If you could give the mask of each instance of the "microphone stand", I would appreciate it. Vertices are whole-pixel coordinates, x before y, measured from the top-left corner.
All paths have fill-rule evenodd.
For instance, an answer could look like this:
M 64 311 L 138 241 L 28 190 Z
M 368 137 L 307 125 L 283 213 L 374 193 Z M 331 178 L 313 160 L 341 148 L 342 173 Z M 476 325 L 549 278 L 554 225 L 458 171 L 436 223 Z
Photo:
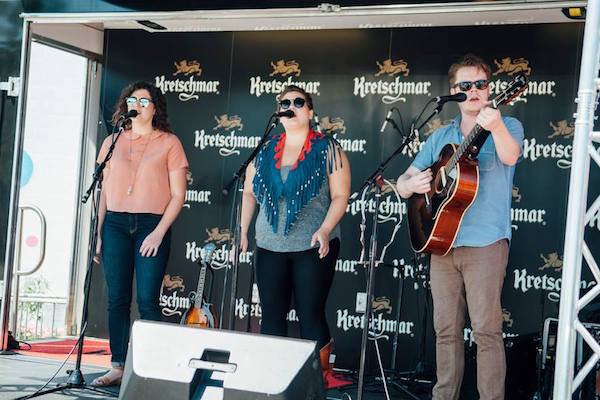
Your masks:
M 243 190 L 246 168 L 254 159 L 266 141 L 274 127 L 279 123 L 279 119 L 275 113 L 270 118 L 266 129 L 260 141 L 248 158 L 242 164 L 234 174 L 232 179 L 225 185 L 222 191 L 224 195 L 228 194 L 235 184 L 235 191 L 233 200 L 234 214 L 231 222 L 235 221 L 235 228 L 230 227 L 230 232 L 234 231 L 231 250 L 232 258 L 230 256 L 231 268 L 231 281 L 229 307 L 228 330 L 235 330 L 235 307 L 238 279 L 239 257 L 239 251 L 241 236 L 241 208 L 243 197 Z M 220 314 L 219 319 L 219 328 L 222 329 L 223 315 L 225 301 L 228 270 L 224 275 Z M 250 322 L 251 315 L 249 310 L 248 318 Z M 252 287 L 252 279 L 249 285 Z
M 383 185 L 382 178 L 383 173 L 391 161 L 416 139 L 419 137 L 418 133 L 423 126 L 436 115 L 440 113 L 444 103 L 440 102 L 422 124 L 414 128 L 429 104 L 436 100 L 430 100 L 425 106 L 417 118 L 413 120 L 409 134 L 405 136 L 404 140 L 398 148 L 384 161 L 380 165 L 375 171 L 365 182 L 357 193 L 365 193 L 375 186 L 375 211 L 373 215 L 373 226 L 370 239 L 369 248 L 369 260 L 363 263 L 369 269 L 367 280 L 367 293 L 365 317 L 365 322 L 362 333 L 361 352 L 358 376 L 357 400 L 362 400 L 364 389 L 364 379 L 366 359 L 366 350 L 368 342 L 369 323 L 372 316 L 372 302 L 374 289 L 373 286 L 375 274 L 374 270 L 377 265 L 376 257 L 377 247 L 377 234 L 378 216 L 381 193 L 381 189 Z M 402 391 L 412 399 L 417 400 L 420 399 L 409 391 L 406 386 L 398 382 L 392 382 L 396 388 Z M 391 118 L 385 118 L 395 129 L 402 134 L 397 125 Z M 386 379 L 382 372 L 382 377 L 387 394 Z M 400 318 L 400 313 L 397 313 L 397 326 Z M 392 361 L 395 369 L 395 354 Z M 396 341 L 394 348 L 398 345 Z M 357 196 L 352 196 L 352 200 Z M 405 279 L 402 275 L 401 279 Z
M 370 321 L 372 317 L 372 305 L 374 288 L 375 268 L 377 266 L 377 235 L 378 215 L 381 196 L 381 189 L 383 185 L 383 180 L 382 175 L 389 163 L 405 149 L 414 139 L 414 131 L 411 131 L 404 139 L 401 145 L 384 161 L 379 165 L 375 171 L 364 183 L 357 193 L 365 193 L 375 186 L 375 211 L 373 215 L 371 236 L 370 236 L 368 261 L 363 261 L 363 263 L 368 270 L 366 293 L 367 294 L 365 316 L 362 336 L 360 361 L 358 375 L 357 400 L 362 400 L 364 393 L 364 381 L 366 358 L 366 353 L 368 342 L 369 330 Z M 398 388 L 402 390 L 414 400 L 420 399 L 403 387 Z M 387 393 L 386 379 L 382 372 L 382 378 Z M 392 121 L 392 125 L 396 130 L 399 127 Z M 352 196 L 352 200 L 357 196 Z
M 425 345 L 426 320 L 429 297 L 428 273 L 429 267 L 424 267 L 425 272 L 416 273 L 415 277 L 422 275 L 423 281 L 423 287 L 425 288 L 424 305 L 425 310 L 423 316 L 421 325 L 422 333 L 420 348 L 418 350 L 418 360 L 414 371 L 410 372 L 411 378 L 403 378 L 399 376 L 406 373 L 398 373 L 396 364 L 397 358 L 397 354 L 398 332 L 396 331 L 394 336 L 392 357 L 391 362 L 391 370 L 398 377 L 390 382 L 393 386 L 402 390 L 406 390 L 406 385 L 402 383 L 403 379 L 414 382 L 431 384 L 431 382 L 423 379 L 417 380 L 417 374 L 424 372 L 425 368 L 423 349 Z M 419 115 L 412 121 L 410 129 L 415 138 L 418 139 L 420 130 L 435 116 L 440 113 L 445 102 L 439 102 L 434 109 L 422 123 L 416 129 L 415 127 L 429 104 L 435 102 L 435 99 L 431 99 L 423 108 Z M 401 316 L 400 307 L 401 307 L 404 289 L 404 275 L 398 285 L 398 310 L 396 314 L 396 323 L 398 326 Z M 419 255 L 415 253 L 413 259 L 414 268 L 417 268 Z M 426 198 L 427 202 L 430 199 Z
M 116 143 L 123 131 L 122 125 L 128 118 L 122 116 L 115 126 L 112 133 L 113 140 L 105 157 L 102 161 L 96 168 L 93 175 L 93 180 L 85 194 L 82 197 L 81 202 L 85 204 L 94 192 L 93 202 L 92 219 L 88 251 L 87 268 L 84 282 L 84 298 L 81 322 L 81 331 L 76 345 L 78 346 L 77 352 L 76 363 L 74 369 L 70 370 L 67 381 L 47 390 L 41 390 L 45 385 L 37 391 L 29 395 L 18 398 L 14 400 L 22 400 L 29 399 L 60 391 L 73 389 L 88 390 L 113 397 L 119 397 L 116 393 L 86 384 L 81 368 L 81 363 L 83 351 L 83 345 L 88 322 L 89 300 L 89 295 L 91 287 L 92 269 L 93 267 L 98 235 L 98 222 L 100 198 L 102 187 L 102 174 L 106 164 L 112 156 Z
M 432 112 L 425 120 L 423 123 L 416 128 L 416 132 L 419 132 L 426 123 L 430 121 L 433 117 L 440 113 L 445 103 L 438 103 L 438 104 Z M 413 121 L 412 125 L 413 129 L 414 127 L 419 120 L 423 113 L 427 107 L 427 105 L 431 103 L 433 101 L 429 101 L 426 105 L 417 118 Z

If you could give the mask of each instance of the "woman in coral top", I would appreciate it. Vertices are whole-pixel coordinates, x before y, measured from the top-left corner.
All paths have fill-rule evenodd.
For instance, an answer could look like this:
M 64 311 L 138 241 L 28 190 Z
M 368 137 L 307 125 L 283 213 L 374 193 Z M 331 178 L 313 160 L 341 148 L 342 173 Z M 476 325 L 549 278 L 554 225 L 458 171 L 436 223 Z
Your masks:
M 262 310 L 261 333 L 283 336 L 287 335 L 287 315 L 292 294 L 300 324 L 301 338 L 316 340 L 321 351 L 321 360 L 326 381 L 330 376 L 329 356 L 331 349 L 331 335 L 326 321 L 325 308 L 327 298 L 332 282 L 340 246 L 340 234 L 339 223 L 345 212 L 350 192 L 350 167 L 347 157 L 335 139 L 311 129 L 310 122 L 313 117 L 313 105 L 311 96 L 300 87 L 289 85 L 278 95 L 278 111 L 293 110 L 294 116 L 280 118 L 285 132 L 272 138 L 261 150 L 252 164 L 247 168 L 243 196 L 241 224 L 241 250 L 246 251 L 248 247 L 247 232 L 258 202 L 259 210 L 255 226 L 256 240 L 256 274 Z
M 116 143 L 114 151 L 103 172 L 103 189 L 100 200 L 99 221 L 99 233 L 96 262 L 102 257 L 108 294 L 108 311 L 110 346 L 112 354 L 112 369 L 91 383 L 97 386 L 106 386 L 121 383 L 130 334 L 130 309 L 134 274 L 137 288 L 137 304 L 142 319 L 160 321 L 161 317 L 158 298 L 169 255 L 171 235 L 169 229 L 182 208 L 185 199 L 186 179 L 188 164 L 181 142 L 172 131 L 168 120 L 166 99 L 159 89 L 147 82 L 135 82 L 124 88 L 116 104 L 112 122 L 117 123 L 120 116 L 130 110 L 136 110 L 139 114 L 124 124 L 124 131 Z M 114 138 L 108 136 L 102 145 L 97 161 L 103 161 Z

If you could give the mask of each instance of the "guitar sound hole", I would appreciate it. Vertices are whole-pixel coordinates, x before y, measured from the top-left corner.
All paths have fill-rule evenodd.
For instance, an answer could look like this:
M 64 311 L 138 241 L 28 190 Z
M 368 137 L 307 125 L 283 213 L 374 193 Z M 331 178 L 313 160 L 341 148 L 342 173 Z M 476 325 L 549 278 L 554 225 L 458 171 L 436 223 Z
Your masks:
M 441 176 L 442 172 L 441 172 L 436 176 L 435 183 L 435 192 L 436 194 L 440 194 L 444 191 L 444 187 L 442 178 Z

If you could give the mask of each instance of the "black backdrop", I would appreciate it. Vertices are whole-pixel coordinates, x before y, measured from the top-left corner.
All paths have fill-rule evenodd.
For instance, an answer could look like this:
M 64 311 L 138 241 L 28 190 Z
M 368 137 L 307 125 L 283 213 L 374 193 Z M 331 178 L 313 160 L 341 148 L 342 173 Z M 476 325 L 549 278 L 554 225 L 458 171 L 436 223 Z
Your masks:
M 196 288 L 199 249 L 211 240 L 219 247 L 213 265 L 214 290 L 212 300 L 219 309 L 221 287 L 230 236 L 229 227 L 232 197 L 221 195 L 221 189 L 256 144 L 275 105 L 275 96 L 282 82 L 298 82 L 313 94 L 316 114 L 345 147 L 352 167 L 352 187 L 354 192 L 377 165 L 401 143 L 401 136 L 389 128 L 382 134 L 378 131 L 389 107 L 399 107 L 406 126 L 431 97 L 448 93 L 446 72 L 450 63 L 468 51 L 480 55 L 492 65 L 493 90 L 498 90 L 519 68 L 529 74 L 530 88 L 517 102 L 502 109 L 503 114 L 518 117 L 525 127 L 525 156 L 517 167 L 513 192 L 513 239 L 503 294 L 504 330 L 508 338 L 540 332 L 544 318 L 557 315 L 558 307 L 574 114 L 583 24 L 577 24 L 530 25 L 358 30 L 190 33 L 149 33 L 142 31 L 109 30 L 106 34 L 102 107 L 105 121 L 110 119 L 112 107 L 122 87 L 132 80 L 145 79 L 153 82 L 166 93 L 172 126 L 184 145 L 191 166 L 185 206 L 174 225 L 171 257 L 160 299 L 165 319 L 176 323 L 189 303 L 187 296 Z M 384 265 L 377 269 L 375 313 L 371 329 L 383 348 L 385 366 L 389 365 L 394 330 L 400 331 L 398 359 L 401 370 L 414 367 L 421 348 L 430 363 L 435 355 L 423 273 L 428 259 L 415 260 L 409 245 L 404 221 L 392 246 L 388 249 Z M 357 369 L 363 316 L 357 309 L 357 293 L 365 291 L 365 271 L 357 262 L 360 253 L 359 232 L 361 202 L 353 202 L 342 222 L 342 249 L 326 310 L 340 367 Z M 249 295 L 253 250 L 242 256 L 236 314 L 236 329 L 245 330 L 250 313 L 252 331 L 258 331 L 260 313 L 255 290 Z M 389 190 L 382 197 L 379 243 L 386 243 L 405 205 Z M 92 335 L 106 336 L 104 283 L 99 270 L 95 270 L 93 303 L 97 308 L 89 323 Z M 436 125 L 447 124 L 457 112 L 457 106 L 448 104 L 442 114 L 421 132 L 424 139 Z M 392 182 L 411 162 L 410 154 L 404 154 L 393 162 L 385 174 Z M 399 277 L 405 277 L 400 324 L 395 323 Z M 592 286 L 592 278 L 583 276 L 582 289 Z M 600 230 L 600 222 L 596 216 L 589 225 Z M 467 327 L 464 340 L 470 345 L 472 338 Z M 290 322 L 292 335 L 297 331 L 297 322 Z M 597 245 L 597 235 L 592 235 L 590 246 Z M 593 193 L 597 176 L 589 183 Z M 384 60 L 391 61 L 389 69 L 385 67 Z M 367 203 L 368 217 L 373 203 Z M 292 310 L 290 320 L 297 320 Z

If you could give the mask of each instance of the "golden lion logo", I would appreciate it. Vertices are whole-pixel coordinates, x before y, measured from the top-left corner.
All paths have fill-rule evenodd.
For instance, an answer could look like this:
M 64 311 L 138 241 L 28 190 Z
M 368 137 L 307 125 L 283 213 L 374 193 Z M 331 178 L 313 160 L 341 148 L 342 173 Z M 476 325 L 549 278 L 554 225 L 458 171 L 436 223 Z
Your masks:
M 573 136 L 574 132 L 574 127 L 572 123 L 568 123 L 565 119 L 557 122 L 557 125 L 554 125 L 551 121 L 549 124 L 552 128 L 554 132 L 547 138 L 551 138 L 559 136 L 564 138 L 568 138 Z
M 556 269 L 557 271 L 561 270 L 563 265 L 563 261 L 562 261 L 557 253 L 558 252 L 552 252 L 547 255 L 547 257 L 546 257 L 542 254 L 540 254 L 540 256 L 544 262 L 544 263 L 545 264 L 537 269 L 542 270 L 552 268 Z
M 517 186 L 513 186 L 512 189 L 512 199 L 516 202 L 520 202 L 522 197 L 522 196 L 518 187 Z
M 210 229 L 210 232 L 207 228 L 206 231 L 209 237 L 203 242 L 207 243 L 212 241 L 217 243 L 218 244 L 225 242 L 227 242 L 231 240 L 231 233 L 229 229 L 222 229 L 222 230 L 217 227 L 215 227 Z
M 531 73 L 531 69 L 529 66 L 529 62 L 524 58 L 518 58 L 512 61 L 511 57 L 506 57 L 499 62 L 494 58 L 494 63 L 498 66 L 498 70 L 492 74 L 495 76 L 504 72 L 511 76 L 517 73 L 523 72 L 525 74 L 529 76 Z
M 338 117 L 334 118 L 330 118 L 329 116 L 325 116 L 319 119 L 319 125 L 321 130 L 327 133 L 331 134 L 338 133 L 345 134 L 346 130 L 345 123 L 343 119 Z
M 243 129 L 242 118 L 237 115 L 232 115 L 230 118 L 227 114 L 223 114 L 219 116 L 214 116 L 215 120 L 217 121 L 217 125 L 212 129 L 215 130 L 222 128 L 228 131 L 237 127 L 239 131 Z
M 503 322 L 507 324 L 505 325 L 509 328 L 513 327 L 514 321 L 511 315 L 511 312 L 503 308 L 502 310 L 502 314 Z
M 172 74 L 174 76 L 179 74 L 183 74 L 187 76 L 195 74 L 195 75 L 200 76 L 202 72 L 200 65 L 196 60 L 190 61 L 184 59 L 179 62 L 173 62 L 176 68 L 176 72 Z
M 379 76 L 383 74 L 388 74 L 388 76 L 393 76 L 397 74 L 401 74 L 406 78 L 409 74 L 410 70 L 408 67 L 408 63 L 402 59 L 393 61 L 393 63 L 391 59 L 385 59 L 382 64 L 376 61 L 377 66 L 379 67 L 379 71 L 374 76 Z
M 182 277 L 180 276 L 172 276 L 169 274 L 165 274 L 163 278 L 162 285 L 163 288 L 167 288 L 170 291 L 178 290 L 181 292 L 185 290 L 184 282 Z
M 373 312 L 380 311 L 386 311 L 387 314 L 391 314 L 392 310 L 392 308 L 390 300 L 386 297 L 376 297 L 372 302 L 372 308 Z
M 270 63 L 274 71 L 268 75 L 273 76 L 279 74 L 282 76 L 294 75 L 298 78 L 301 74 L 300 64 L 294 60 L 286 61 L 282 59 L 276 61 L 276 63 Z
M 444 127 L 448 125 L 453 121 L 451 120 L 446 120 L 442 121 L 441 118 L 435 118 L 430 122 L 428 122 L 426 126 L 426 130 L 424 132 L 425 135 L 428 136 L 434 132 L 436 130 Z

